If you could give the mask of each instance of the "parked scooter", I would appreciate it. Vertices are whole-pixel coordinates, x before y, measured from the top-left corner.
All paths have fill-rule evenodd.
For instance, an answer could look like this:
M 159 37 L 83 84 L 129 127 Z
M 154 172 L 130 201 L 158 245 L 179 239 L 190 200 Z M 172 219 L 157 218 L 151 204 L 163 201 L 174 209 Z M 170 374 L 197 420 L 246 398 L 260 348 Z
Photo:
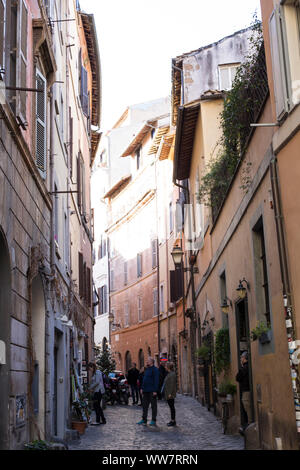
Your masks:
M 119 394 L 119 396 L 120 402 L 124 402 L 125 405 L 128 405 L 129 399 L 129 386 L 126 378 L 122 379 L 120 378 L 118 382 Z

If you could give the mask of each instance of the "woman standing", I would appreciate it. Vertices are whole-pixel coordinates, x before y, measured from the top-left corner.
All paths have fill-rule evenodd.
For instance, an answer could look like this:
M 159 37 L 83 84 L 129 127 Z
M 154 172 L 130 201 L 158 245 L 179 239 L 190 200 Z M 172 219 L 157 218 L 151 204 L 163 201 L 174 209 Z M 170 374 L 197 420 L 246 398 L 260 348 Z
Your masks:
M 166 364 L 166 369 L 168 373 L 165 378 L 162 389 L 162 393 L 163 393 L 168 404 L 170 408 L 171 414 L 171 421 L 166 425 L 169 426 L 174 426 L 176 425 L 175 416 L 176 415 L 175 410 L 176 385 L 176 375 L 174 369 L 174 365 L 171 361 Z

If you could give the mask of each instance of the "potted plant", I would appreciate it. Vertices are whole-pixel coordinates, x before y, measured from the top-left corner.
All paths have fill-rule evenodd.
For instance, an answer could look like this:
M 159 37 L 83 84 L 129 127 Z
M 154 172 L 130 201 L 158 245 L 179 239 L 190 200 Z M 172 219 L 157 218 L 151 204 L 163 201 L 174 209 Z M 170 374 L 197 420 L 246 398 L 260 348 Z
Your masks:
M 269 343 L 271 340 L 271 329 L 269 324 L 264 321 L 259 321 L 254 329 L 251 330 L 251 340 L 254 341 L 258 339 L 259 339 L 260 343 L 263 344 Z
M 83 394 L 81 395 L 80 395 L 79 399 L 73 402 L 72 407 L 73 414 L 72 419 L 72 428 L 77 430 L 80 434 L 83 434 L 88 423 L 90 414 L 90 410 L 88 406 L 88 401 Z
M 226 402 L 227 401 L 231 402 L 237 390 L 237 386 L 228 380 L 226 380 L 221 383 L 220 384 L 218 390 L 218 395 L 223 398 L 226 398 Z

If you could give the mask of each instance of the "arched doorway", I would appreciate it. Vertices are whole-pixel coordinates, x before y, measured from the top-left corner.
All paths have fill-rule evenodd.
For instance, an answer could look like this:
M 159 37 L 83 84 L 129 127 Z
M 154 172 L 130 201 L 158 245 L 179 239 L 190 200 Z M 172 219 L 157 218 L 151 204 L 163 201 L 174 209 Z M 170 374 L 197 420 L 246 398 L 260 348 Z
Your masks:
M 9 388 L 10 378 L 10 340 L 11 288 L 11 273 L 9 252 L 7 244 L 1 229 L 0 232 L 0 314 L 0 334 L 1 348 L 4 352 L 0 367 L 0 423 L 0 449 L 9 449 L 9 398 L 10 392 Z
M 128 371 L 132 366 L 131 354 L 128 350 L 125 355 L 125 372 L 127 373 Z
M 31 334 L 32 338 L 32 358 L 33 362 L 32 367 L 32 383 L 31 385 L 32 401 L 30 405 L 33 409 L 30 410 L 33 415 L 35 423 L 31 430 L 31 435 L 32 439 L 40 438 L 45 439 L 45 395 L 46 391 L 45 378 L 46 374 L 45 365 L 45 324 L 46 314 L 44 292 L 42 280 L 39 274 L 32 280 L 32 306 L 31 308 L 32 324 Z

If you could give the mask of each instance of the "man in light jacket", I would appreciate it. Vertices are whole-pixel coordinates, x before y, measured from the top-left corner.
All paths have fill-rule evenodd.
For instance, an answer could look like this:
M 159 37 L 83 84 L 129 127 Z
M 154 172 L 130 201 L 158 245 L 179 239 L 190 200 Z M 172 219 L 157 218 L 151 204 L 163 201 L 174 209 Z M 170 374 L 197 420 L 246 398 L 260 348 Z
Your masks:
M 90 424 L 98 425 L 102 424 L 106 424 L 106 420 L 101 406 L 101 402 L 102 396 L 105 392 L 105 389 L 103 379 L 102 372 L 97 368 L 95 363 L 89 362 L 89 366 L 92 370 L 93 373 L 91 383 L 89 389 L 93 394 L 94 405 L 94 409 L 96 414 L 96 422 Z
M 157 408 L 157 394 L 159 387 L 159 372 L 158 368 L 154 366 L 154 359 L 150 356 L 147 361 L 143 379 L 142 386 L 141 390 L 143 398 L 143 415 L 142 420 L 136 424 L 140 424 L 147 425 L 147 421 L 148 409 L 151 402 L 152 415 L 152 419 L 149 426 L 156 426 Z

